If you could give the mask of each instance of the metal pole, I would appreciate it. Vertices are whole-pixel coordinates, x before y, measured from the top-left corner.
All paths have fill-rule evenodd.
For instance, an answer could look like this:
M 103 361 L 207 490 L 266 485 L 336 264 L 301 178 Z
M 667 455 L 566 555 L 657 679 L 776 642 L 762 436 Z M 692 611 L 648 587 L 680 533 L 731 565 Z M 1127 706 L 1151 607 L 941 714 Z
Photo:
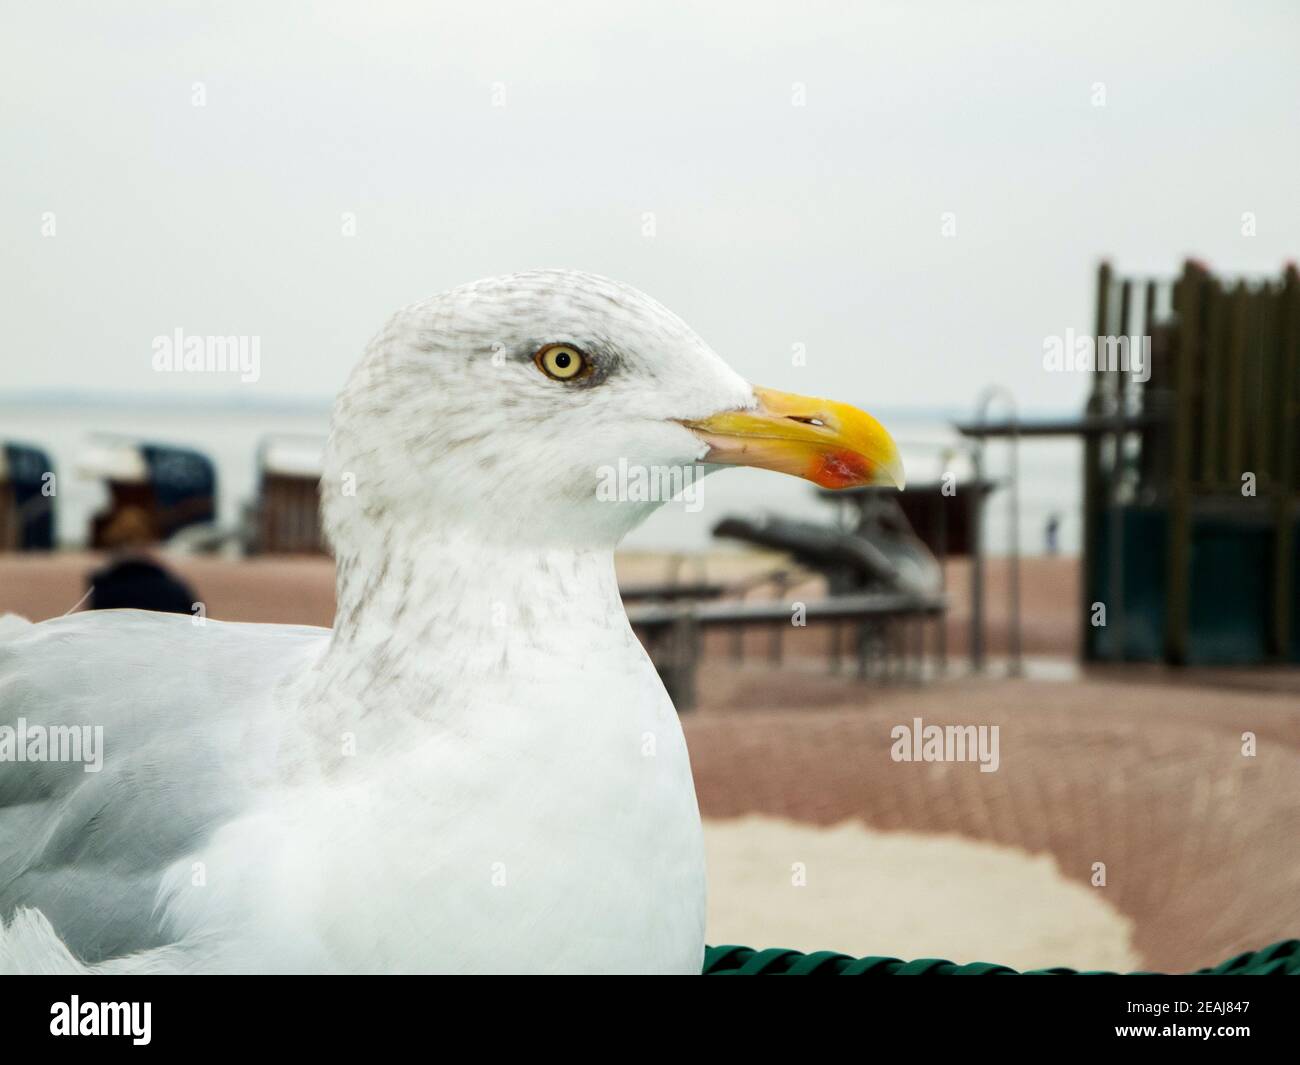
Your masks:
M 1018 676 L 1023 674 L 1021 618 L 1019 516 L 1019 468 L 1018 459 L 1019 443 L 1018 410 L 1013 394 L 1002 386 L 993 385 L 986 388 L 979 398 L 977 408 L 977 422 L 982 425 L 986 420 L 989 407 L 994 399 L 1002 399 L 1008 407 L 1008 417 L 1011 427 L 1009 465 L 1009 555 L 1008 559 L 1009 675 Z M 982 463 L 977 460 L 977 478 L 982 481 L 980 470 Z M 982 573 L 980 579 L 982 601 Z
M 936 547 L 940 570 L 940 592 L 946 596 L 947 592 L 947 573 L 948 551 L 947 532 L 948 510 L 947 498 L 941 491 L 938 500 L 937 542 Z M 936 631 L 936 651 L 939 675 L 943 675 L 946 671 L 947 661 L 947 612 L 939 613 Z M 943 465 L 945 469 L 950 468 L 952 452 L 945 454 Z M 945 470 L 941 469 L 941 479 Z
M 984 571 L 982 526 L 983 522 L 983 437 L 979 436 L 971 453 L 975 496 L 972 510 L 971 531 L 971 620 L 970 643 L 971 669 L 976 673 L 983 672 L 984 664 Z

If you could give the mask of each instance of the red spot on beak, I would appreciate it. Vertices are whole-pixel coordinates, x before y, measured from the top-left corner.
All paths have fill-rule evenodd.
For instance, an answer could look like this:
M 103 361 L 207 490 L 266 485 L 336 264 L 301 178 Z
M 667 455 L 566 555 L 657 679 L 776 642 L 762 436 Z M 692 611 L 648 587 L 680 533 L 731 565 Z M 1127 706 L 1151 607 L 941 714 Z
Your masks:
M 864 457 L 851 451 L 836 449 L 818 456 L 817 460 L 808 478 L 822 487 L 832 489 L 838 489 L 870 483 L 871 465 Z

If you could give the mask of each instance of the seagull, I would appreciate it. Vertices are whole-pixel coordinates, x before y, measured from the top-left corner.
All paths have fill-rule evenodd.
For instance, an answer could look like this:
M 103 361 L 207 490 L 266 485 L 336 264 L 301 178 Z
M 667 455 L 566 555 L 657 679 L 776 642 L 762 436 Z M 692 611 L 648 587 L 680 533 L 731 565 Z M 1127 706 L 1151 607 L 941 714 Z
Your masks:
M 323 520 L 336 562 L 337 607 L 333 628 L 241 623 L 122 609 L 75 614 L 34 624 L 11 615 L 0 618 L 0 973 L 700 973 L 705 941 L 705 869 L 700 818 L 679 717 L 622 609 L 612 556 L 617 543 L 662 501 L 608 498 L 594 490 L 605 469 L 752 466 L 793 474 L 827 487 L 904 483 L 897 447 L 876 419 L 848 405 L 750 386 L 668 309 L 627 285 L 578 271 L 544 269 L 473 282 L 400 310 L 374 338 L 335 402 L 320 489 Z M 85 757 L 99 735 L 98 767 Z

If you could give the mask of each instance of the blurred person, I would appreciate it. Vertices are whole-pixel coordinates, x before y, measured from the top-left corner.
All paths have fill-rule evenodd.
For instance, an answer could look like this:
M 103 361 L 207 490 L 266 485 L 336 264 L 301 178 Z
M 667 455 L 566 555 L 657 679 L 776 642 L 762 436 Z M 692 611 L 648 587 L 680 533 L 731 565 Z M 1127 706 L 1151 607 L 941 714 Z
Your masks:
M 113 554 L 106 565 L 90 574 L 88 581 L 91 593 L 87 609 L 96 610 L 123 608 L 189 614 L 199 597 L 182 578 L 173 574 L 154 557 L 150 547 L 157 539 L 147 513 L 139 507 L 125 507 L 117 514 L 103 533 L 104 542 Z

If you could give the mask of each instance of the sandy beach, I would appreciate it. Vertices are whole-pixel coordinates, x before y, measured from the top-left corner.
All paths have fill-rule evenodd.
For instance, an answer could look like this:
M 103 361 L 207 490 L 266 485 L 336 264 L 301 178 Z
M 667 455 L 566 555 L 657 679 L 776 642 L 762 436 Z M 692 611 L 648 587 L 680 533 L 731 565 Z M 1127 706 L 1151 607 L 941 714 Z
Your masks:
M 877 830 L 851 819 L 823 828 L 788 819 L 749 814 L 733 819 L 706 819 L 705 830 L 709 876 L 709 942 L 777 944 L 806 951 L 832 948 L 856 956 L 941 957 L 975 960 L 992 959 L 1022 970 L 1068 963 L 1083 970 L 1132 971 L 1142 963 L 1134 944 L 1134 921 L 1114 907 L 1102 894 L 1064 876 L 1051 855 L 974 840 L 960 835 Z M 1014 920 L 1003 919 L 1011 899 L 1015 906 Z

